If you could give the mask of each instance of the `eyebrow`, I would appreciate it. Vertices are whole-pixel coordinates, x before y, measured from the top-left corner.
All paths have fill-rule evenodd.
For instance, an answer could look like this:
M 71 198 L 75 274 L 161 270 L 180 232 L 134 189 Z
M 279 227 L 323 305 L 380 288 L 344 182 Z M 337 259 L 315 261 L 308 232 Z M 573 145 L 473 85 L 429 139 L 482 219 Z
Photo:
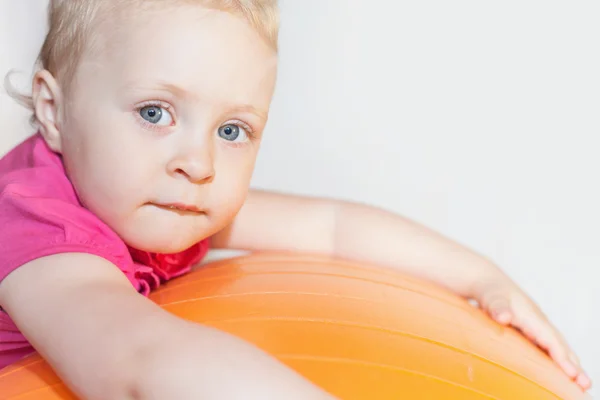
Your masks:
M 253 106 L 248 104 L 244 105 L 233 105 L 225 108 L 231 112 L 234 112 L 251 113 L 256 115 L 265 119 L 268 117 L 268 113 Z
M 121 90 L 156 90 L 161 91 L 168 92 L 175 95 L 176 97 L 187 98 L 198 100 L 199 96 L 194 93 L 183 88 L 179 86 L 166 82 L 159 82 L 155 84 L 147 85 L 142 84 L 135 82 L 130 82 L 122 86 Z
M 132 82 L 122 87 L 125 89 L 131 89 L 154 90 L 164 91 L 172 94 L 180 98 L 195 100 L 199 100 L 200 98 L 197 94 L 177 85 L 167 82 L 158 82 L 157 84 L 149 86 L 141 86 Z M 268 112 L 257 108 L 250 104 L 231 104 L 224 103 L 221 106 L 231 112 L 240 112 L 251 113 L 265 119 L 268 117 Z

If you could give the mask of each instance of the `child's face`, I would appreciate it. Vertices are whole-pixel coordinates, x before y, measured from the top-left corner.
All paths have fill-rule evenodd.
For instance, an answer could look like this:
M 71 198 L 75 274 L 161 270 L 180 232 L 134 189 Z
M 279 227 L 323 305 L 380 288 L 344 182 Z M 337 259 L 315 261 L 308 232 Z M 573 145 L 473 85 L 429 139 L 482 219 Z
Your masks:
M 111 226 L 129 245 L 142 250 L 170 253 L 182 250 L 225 227 L 240 209 L 248 189 L 275 84 L 277 55 L 244 20 L 233 15 L 196 6 L 175 6 L 150 11 L 132 12 L 127 19 L 104 25 L 95 33 L 102 38 L 93 54 L 84 57 L 78 69 L 72 89 L 67 93 L 64 121 L 60 128 L 62 153 L 70 177 L 84 205 Z

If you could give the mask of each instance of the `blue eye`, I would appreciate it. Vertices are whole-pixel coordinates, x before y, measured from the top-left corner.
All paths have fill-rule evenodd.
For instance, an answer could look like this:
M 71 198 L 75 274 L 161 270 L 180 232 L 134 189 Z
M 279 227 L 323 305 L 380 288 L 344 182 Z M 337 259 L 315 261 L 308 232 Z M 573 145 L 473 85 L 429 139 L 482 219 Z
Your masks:
M 161 107 L 152 105 L 141 108 L 139 111 L 140 116 L 146 121 L 150 123 L 155 125 L 168 126 L 172 124 L 173 118 L 169 111 Z
M 248 134 L 245 129 L 237 125 L 231 124 L 227 124 L 219 128 L 218 132 L 219 136 L 225 140 L 233 142 L 236 141 L 246 141 L 248 138 Z M 236 140 L 240 138 L 241 140 Z

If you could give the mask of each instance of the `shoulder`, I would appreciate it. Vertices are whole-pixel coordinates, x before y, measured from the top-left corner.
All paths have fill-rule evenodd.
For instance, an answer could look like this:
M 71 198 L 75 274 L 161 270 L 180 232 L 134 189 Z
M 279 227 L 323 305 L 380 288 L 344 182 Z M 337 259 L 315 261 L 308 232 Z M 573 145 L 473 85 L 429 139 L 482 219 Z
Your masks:
M 66 175 L 60 155 L 53 152 L 46 144 L 42 137 L 38 133 L 24 141 L 0 159 L 0 194 L 4 197 L 57 197 L 70 202 L 77 202 L 75 192 Z
M 0 234 L 0 238 L 7 235 L 15 236 L 25 232 L 30 235 L 39 233 L 38 239 L 43 241 L 52 236 L 61 235 L 66 239 L 77 239 L 77 235 L 87 230 L 94 233 L 110 234 L 113 232 L 95 216 L 81 205 L 75 190 L 67 176 L 59 155 L 51 151 L 40 136 L 36 135 L 28 139 L 0 160 L 0 224 L 5 227 Z M 4 244 L 0 239 L 0 247 Z
M 20 266 L 37 258 L 64 252 L 84 252 L 102 256 L 116 263 L 115 254 L 125 257 L 128 253 L 125 245 L 116 234 L 98 218 L 80 204 L 75 191 L 66 175 L 60 157 L 47 148 L 44 141 L 38 136 L 34 136 L 20 145 L 0 160 L 0 249 L 0 281 L 10 272 Z

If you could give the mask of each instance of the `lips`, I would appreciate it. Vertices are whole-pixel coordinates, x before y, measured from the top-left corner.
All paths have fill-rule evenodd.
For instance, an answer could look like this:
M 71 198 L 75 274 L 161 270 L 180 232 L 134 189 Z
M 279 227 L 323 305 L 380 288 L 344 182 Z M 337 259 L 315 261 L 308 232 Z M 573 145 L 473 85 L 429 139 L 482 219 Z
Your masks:
M 177 212 L 189 213 L 200 214 L 204 212 L 196 206 L 188 204 L 180 203 L 150 203 L 150 204 L 162 209 Z

